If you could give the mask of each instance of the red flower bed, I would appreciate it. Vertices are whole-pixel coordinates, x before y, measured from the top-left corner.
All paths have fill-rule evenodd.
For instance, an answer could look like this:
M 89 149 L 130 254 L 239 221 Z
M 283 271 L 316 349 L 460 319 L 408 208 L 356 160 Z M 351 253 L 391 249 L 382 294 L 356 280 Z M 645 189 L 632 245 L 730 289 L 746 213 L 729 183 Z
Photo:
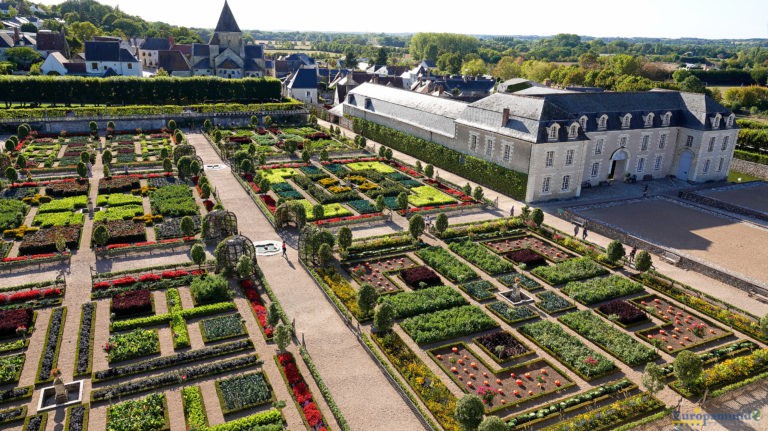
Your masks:
M 20 256 L 16 257 L 7 257 L 2 259 L 2 262 L 14 262 L 28 260 L 28 257 L 26 256 Z
M 275 213 L 277 207 L 276 202 L 270 195 L 266 194 L 263 194 L 259 196 L 262 200 L 267 206 L 270 212 Z
M 229 142 L 243 144 L 250 144 L 252 141 L 250 137 L 244 136 L 231 136 L 227 138 L 228 143 Z
M 250 280 L 243 280 L 241 286 L 247 298 L 248 298 L 258 322 L 264 333 L 266 339 L 271 339 L 273 335 L 273 328 L 267 324 L 267 310 L 260 298 L 255 286 Z
M 149 290 L 144 289 L 138 290 L 123 292 L 116 295 L 112 298 L 110 309 L 111 312 L 118 316 L 126 316 L 135 314 L 139 314 L 151 312 L 152 308 L 151 299 L 151 294 Z
M 411 287 L 415 289 L 421 288 L 421 284 L 425 282 L 426 287 L 443 285 L 439 276 L 431 269 L 426 266 L 416 266 L 418 267 L 409 268 L 401 270 L 400 273 L 406 283 Z
M 212 211 L 215 205 L 214 202 L 208 199 L 207 199 L 203 201 L 203 203 L 205 207 L 208 212 Z
M 299 371 L 294 358 L 291 353 L 278 354 L 278 361 L 287 380 L 295 400 L 301 407 L 302 414 L 312 430 L 325 430 L 326 425 L 321 413 L 314 402 L 313 396 Z
M 159 275 L 151 273 L 146 273 L 148 274 L 143 274 L 139 277 L 139 281 L 142 282 L 149 282 L 158 281 L 162 279 L 163 278 Z
M 530 268 L 546 264 L 546 259 L 540 254 L 532 250 L 526 248 L 509 252 L 506 256 L 509 259 L 515 262 L 522 264 L 526 264 Z
M 18 327 L 24 327 L 29 328 L 32 322 L 33 312 L 31 308 L 22 308 L 24 309 L 4 310 L 0 310 L 0 337 L 9 336 L 15 336 Z
M 111 282 L 112 286 L 118 287 L 121 286 L 126 286 L 135 284 L 137 281 L 137 279 L 131 276 L 127 276 L 120 278 L 116 279 Z
M 96 289 L 107 288 L 111 286 L 110 282 L 106 281 L 102 281 L 93 284 L 93 288 Z
M 315 132 L 317 133 L 308 134 L 304 136 L 307 139 L 315 141 L 316 140 L 324 139 L 328 139 L 332 138 L 328 134 L 321 132 Z
M 10 302 L 24 302 L 35 299 L 39 299 L 41 296 L 41 291 L 36 289 L 26 291 L 18 292 L 11 295 L 8 300 Z
M 161 275 L 163 279 L 170 279 L 177 278 L 189 275 L 189 274 L 190 273 L 185 270 L 166 270 L 168 271 L 163 271 Z

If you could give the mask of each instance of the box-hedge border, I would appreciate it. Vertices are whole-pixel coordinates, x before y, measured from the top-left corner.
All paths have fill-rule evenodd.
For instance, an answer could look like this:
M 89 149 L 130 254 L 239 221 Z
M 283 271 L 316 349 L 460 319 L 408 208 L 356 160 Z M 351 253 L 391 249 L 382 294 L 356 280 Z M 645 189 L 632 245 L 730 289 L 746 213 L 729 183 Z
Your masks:
M 43 362 L 43 358 L 45 354 L 45 345 L 47 345 L 50 335 L 53 313 L 59 309 L 54 309 L 51 314 L 51 318 L 49 322 L 44 340 L 43 350 L 40 357 L 35 377 L 35 384 L 38 385 L 53 381 L 53 377 L 50 376 L 45 379 L 40 379 L 40 374 L 42 370 Z M 51 366 L 51 370 L 55 369 L 58 363 L 58 357 L 61 346 L 63 333 L 66 322 L 68 307 L 61 307 L 62 312 L 61 313 L 59 332 L 57 335 L 57 342 L 54 353 L 54 358 Z
M 502 332 L 506 332 L 515 340 L 526 348 L 526 352 L 521 354 L 509 357 L 504 360 L 500 360 L 496 354 L 492 352 L 481 343 L 477 341 L 480 337 L 476 337 L 472 339 L 473 343 L 478 346 L 478 348 L 484 352 L 499 365 L 507 364 L 518 359 L 535 354 L 535 351 L 532 350 L 510 331 L 500 331 Z
M 23 427 L 23 431 L 45 431 L 48 419 L 48 412 L 42 412 L 34 415 L 26 416 Z M 30 421 L 36 417 L 42 417 L 39 427 L 35 430 L 30 430 L 29 425 Z
M 240 337 L 248 334 L 244 324 L 242 324 L 242 317 L 238 314 L 228 314 L 224 315 L 215 317 L 198 322 L 201 335 L 204 343 L 208 343 Z M 224 318 L 225 317 L 229 317 L 231 316 L 236 316 L 240 318 L 241 322 L 241 330 L 239 333 L 235 333 L 221 337 L 215 338 L 211 338 L 207 337 L 205 332 L 203 328 L 203 322 L 207 321 Z
M 244 374 L 240 374 L 233 376 L 229 376 L 224 379 L 215 381 L 215 387 L 217 396 L 221 409 L 223 415 L 231 414 L 256 407 L 273 403 L 277 399 L 272 385 L 270 382 L 268 377 L 264 371 L 256 371 L 256 372 Z M 220 381 L 246 376 L 247 375 L 261 375 L 266 383 L 270 393 L 270 398 L 264 401 L 239 407 L 232 409 L 227 408 L 220 386 Z
M 540 357 L 534 358 L 525 362 L 496 369 L 488 363 L 464 342 L 455 342 L 446 344 L 428 350 L 427 353 L 450 378 L 463 392 L 471 393 L 475 392 L 466 390 L 466 385 L 461 381 L 455 378 L 453 373 L 448 369 L 446 369 L 442 361 L 437 360 L 434 351 L 460 345 L 474 355 L 477 360 L 493 373 L 499 375 L 511 372 L 518 369 L 532 366 L 533 364 L 542 362 L 553 369 L 560 374 L 563 378 L 568 380 L 568 384 L 563 384 L 550 391 L 540 392 L 534 395 L 516 402 L 509 402 L 506 404 L 500 404 L 493 408 L 486 410 L 486 414 L 490 414 L 517 406 L 521 404 L 527 403 L 545 396 L 567 390 L 576 385 L 567 374 L 545 359 Z
M 28 408 L 26 405 L 21 407 L 16 407 L 0 411 L 0 415 L 12 412 L 17 410 L 19 411 L 17 415 L 0 421 L 0 424 L 10 423 L 26 419 Z
M 517 308 L 514 306 L 512 306 L 503 300 L 499 300 L 488 304 L 485 304 L 485 308 L 489 310 L 493 314 L 509 325 L 517 324 L 518 323 L 536 319 L 540 317 L 535 311 L 530 309 L 525 303 L 516 307 L 521 307 L 529 309 L 533 314 L 529 316 L 515 320 L 509 320 L 504 316 L 490 306 L 498 302 L 509 306 L 513 308 Z
M 88 429 L 90 409 L 90 404 L 86 403 L 81 405 L 75 405 L 67 407 L 66 412 L 66 419 L 64 427 L 64 431 L 70 431 L 70 422 L 73 409 L 77 407 L 83 407 L 85 410 L 83 420 L 83 424 L 82 431 L 87 431 Z

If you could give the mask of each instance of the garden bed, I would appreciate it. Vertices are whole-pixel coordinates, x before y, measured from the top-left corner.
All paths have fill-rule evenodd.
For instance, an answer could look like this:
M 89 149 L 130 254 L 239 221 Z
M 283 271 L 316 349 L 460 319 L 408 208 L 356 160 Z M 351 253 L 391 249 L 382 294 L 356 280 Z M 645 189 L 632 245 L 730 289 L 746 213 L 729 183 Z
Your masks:
M 528 277 L 521 273 L 514 273 L 501 276 L 497 278 L 502 284 L 508 287 L 512 287 L 516 284 L 529 292 L 535 292 L 543 289 L 542 285 L 536 281 Z
M 221 316 L 203 320 L 199 323 L 203 341 L 207 343 L 241 336 L 247 333 L 242 321 L 242 317 L 238 314 L 231 314 L 229 315 Z
M 160 353 L 160 345 L 157 330 L 136 329 L 130 332 L 111 336 L 104 348 L 108 355 L 108 362 L 111 364 L 137 358 L 158 354 Z
M 580 257 L 561 262 L 553 266 L 539 267 L 532 270 L 533 274 L 543 279 L 553 285 L 561 284 L 572 281 L 576 281 L 603 275 L 608 273 L 608 271 L 589 257 Z
M 561 262 L 570 259 L 573 255 L 551 245 L 551 244 L 533 236 L 523 236 L 525 237 L 510 238 L 502 240 L 488 241 L 482 244 L 499 254 L 504 254 L 512 251 L 524 249 L 529 249 L 534 251 L 540 255 L 554 262 Z
M 471 297 L 477 301 L 484 301 L 495 297 L 493 291 L 497 290 L 495 286 L 486 280 L 478 280 L 458 285 L 461 290 L 465 292 Z
M 478 307 L 468 305 L 412 317 L 401 322 L 401 326 L 417 344 L 422 345 L 450 339 L 479 332 L 498 327 L 498 324 Z
M 545 257 L 531 249 L 522 249 L 511 251 L 505 254 L 506 258 L 520 265 L 525 265 L 524 269 L 532 269 L 541 266 L 546 266 L 547 264 Z
M 170 424 L 168 416 L 166 400 L 165 395 L 159 394 L 152 394 L 144 398 L 124 402 L 107 407 L 107 429 L 111 431 L 131 431 L 139 429 L 143 431 L 164 431 L 170 429 Z
M 399 272 L 401 276 L 407 285 L 414 289 L 419 289 L 434 286 L 438 286 L 443 284 L 439 276 L 432 270 L 428 266 L 420 266 L 404 269 Z
M 437 246 L 431 246 L 415 252 L 417 255 L 429 265 L 451 281 L 458 283 L 463 283 L 469 281 L 478 277 L 477 273 L 468 266 L 455 257 L 445 249 Z
M 625 300 L 618 299 L 601 305 L 594 309 L 597 313 L 610 320 L 622 327 L 627 328 L 640 323 L 647 322 L 648 318 L 647 314 L 637 306 Z
M 559 313 L 576 309 L 575 304 L 550 291 L 544 291 L 546 292 L 537 293 L 536 295 L 539 299 L 535 306 L 552 315 Z
M 585 305 L 591 305 L 600 302 L 642 292 L 644 291 L 643 286 L 624 277 L 619 275 L 610 275 L 606 277 L 596 278 L 581 282 L 570 282 L 561 289 L 562 292 L 579 302 Z
M 467 305 L 467 302 L 462 295 L 457 292 L 452 288 L 447 286 L 435 286 L 411 292 L 402 292 L 389 295 L 380 298 L 379 302 L 383 303 L 387 302 L 391 304 L 394 310 L 395 318 L 405 318 L 459 306 Z
M 487 273 L 491 275 L 496 275 L 514 271 L 513 265 L 502 259 L 497 255 L 491 252 L 486 248 L 470 240 L 462 242 L 454 242 L 449 245 L 450 250 L 457 254 Z
M 540 317 L 526 305 L 513 306 L 504 301 L 497 301 L 486 305 L 486 308 L 509 325 L 533 319 Z
M 402 290 L 385 275 L 416 266 L 416 262 L 404 255 L 400 255 L 377 260 L 360 262 L 356 264 L 344 267 L 356 280 L 360 284 L 367 283 L 373 285 L 381 293 L 388 293 Z
M 500 331 L 488 334 L 472 339 L 476 344 L 495 361 L 500 364 L 506 363 L 535 353 L 519 340 L 519 339 L 509 332 L 505 331 Z
M 221 380 L 215 382 L 216 390 L 221 406 L 223 415 L 234 413 L 249 408 L 269 403 L 275 400 L 269 383 L 265 374 L 261 372 L 254 373 L 236 376 Z

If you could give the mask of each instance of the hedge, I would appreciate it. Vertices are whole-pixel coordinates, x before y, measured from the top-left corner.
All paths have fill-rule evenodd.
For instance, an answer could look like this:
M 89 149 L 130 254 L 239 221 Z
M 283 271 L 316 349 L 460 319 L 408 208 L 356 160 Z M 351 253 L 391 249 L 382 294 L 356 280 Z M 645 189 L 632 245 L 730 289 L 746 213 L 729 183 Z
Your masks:
M 47 76 L 27 77 L 1 76 L 0 81 L 0 97 L 7 103 L 18 102 L 22 103 L 103 104 L 123 104 L 127 102 L 134 104 L 155 105 L 180 102 L 187 104 L 213 101 L 264 102 L 281 100 L 281 84 L 279 80 L 272 78 L 223 79 L 214 77 L 166 78 L 115 77 L 111 78 L 73 77 L 51 77 Z
M 417 158 L 436 167 L 452 172 L 469 180 L 498 191 L 519 200 L 525 200 L 527 181 L 527 174 L 514 171 L 472 156 L 466 155 L 433 142 L 418 138 L 362 119 L 353 118 L 353 131 L 370 139 Z

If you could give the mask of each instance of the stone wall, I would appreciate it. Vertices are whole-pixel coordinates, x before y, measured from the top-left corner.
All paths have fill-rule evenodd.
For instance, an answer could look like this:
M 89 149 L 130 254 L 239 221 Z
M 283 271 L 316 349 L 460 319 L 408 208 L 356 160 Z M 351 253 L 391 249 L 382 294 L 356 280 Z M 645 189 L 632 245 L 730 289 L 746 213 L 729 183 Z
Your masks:
M 744 160 L 734 158 L 731 162 L 730 170 L 750 175 L 764 180 L 768 180 L 768 165 L 760 164 Z

